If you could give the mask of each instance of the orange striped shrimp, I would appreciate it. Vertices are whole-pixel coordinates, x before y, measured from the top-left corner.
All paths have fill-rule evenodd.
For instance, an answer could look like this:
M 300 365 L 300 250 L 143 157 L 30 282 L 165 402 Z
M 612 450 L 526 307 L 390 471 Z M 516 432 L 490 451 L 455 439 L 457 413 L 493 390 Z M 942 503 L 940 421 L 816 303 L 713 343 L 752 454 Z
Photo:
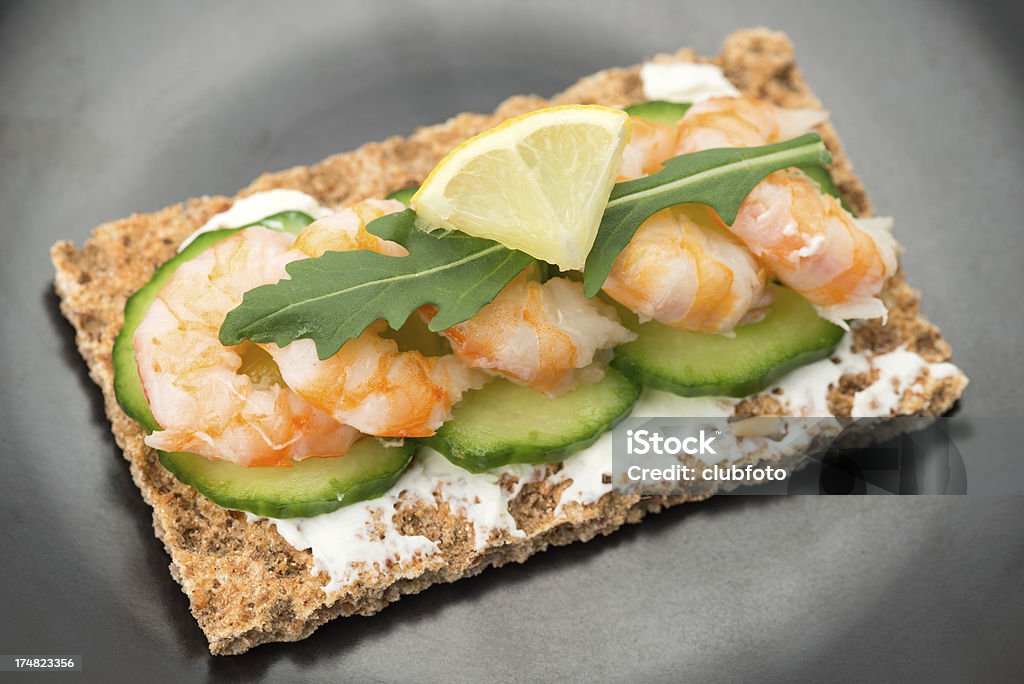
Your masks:
M 844 209 L 836 198 L 822 194 L 816 184 L 800 172 L 778 171 L 765 178 L 747 197 L 730 229 L 777 278 L 809 300 L 822 317 L 844 327 L 846 319 L 885 317 L 887 312 L 884 304 L 877 296 L 886 281 L 897 269 L 896 244 L 889 232 L 878 226 L 876 220 L 856 220 Z
M 626 247 L 618 256 L 602 289 L 606 294 L 636 313 L 643 320 L 653 319 L 672 327 L 692 331 L 728 334 L 739 324 L 759 319 L 767 302 L 765 270 L 735 239 L 715 225 L 715 221 L 692 219 L 711 215 L 695 207 L 676 207 L 659 213 L 642 224 Z M 625 149 L 619 180 L 637 178 L 658 171 L 665 160 L 680 153 L 682 123 L 662 125 L 633 116 L 631 138 Z M 689 111 L 706 109 L 705 103 L 697 103 Z
M 618 180 L 628 180 L 651 174 L 659 170 L 664 161 L 674 156 L 712 148 L 757 146 L 785 140 L 809 131 L 828 119 L 827 113 L 819 109 L 785 109 L 754 98 L 725 96 L 706 99 L 691 106 L 680 120 L 674 124 L 655 123 L 639 117 L 631 117 L 631 138 L 623 153 L 623 160 Z
M 819 109 L 790 109 L 778 107 L 762 100 L 742 96 L 732 97 L 726 96 L 706 99 L 691 106 L 677 124 L 676 155 L 690 153 L 713 148 L 758 146 L 786 140 L 807 132 L 828 119 L 827 112 Z
M 319 360 L 313 341 L 306 339 L 298 340 L 282 348 L 271 344 L 261 345 L 275 361 L 286 384 L 303 398 L 335 418 L 368 434 L 393 437 L 428 437 L 451 416 L 451 408 L 466 390 L 482 387 L 487 377 L 465 366 L 455 356 L 429 357 L 415 351 L 400 351 L 396 342 L 379 335 L 387 328 L 383 321 L 378 321 L 356 338 L 345 343 L 337 354 L 325 360 Z M 405 208 L 397 201 L 368 200 L 314 222 L 299 235 L 294 244 L 294 252 L 300 257 L 317 257 L 328 251 L 366 249 L 395 256 L 406 255 L 406 250 L 398 244 L 382 240 L 365 231 L 366 224 L 375 218 Z
M 318 220 L 306 227 L 295 240 L 293 248 L 302 253 L 302 257 L 318 257 L 329 251 L 339 251 L 368 250 L 391 256 L 405 256 L 408 252 L 404 247 L 396 243 L 384 240 L 368 232 L 365 227 L 371 221 L 382 216 L 404 209 L 404 205 L 394 200 L 368 199 L 341 210 Z
M 566 393 L 582 384 L 599 381 L 611 356 L 611 348 L 635 338 L 635 334 L 621 325 L 613 308 L 598 300 L 585 297 L 580 283 L 563 278 L 553 278 L 542 284 L 528 279 L 525 271 L 503 289 L 494 300 L 469 320 L 442 331 L 456 354 L 464 363 L 556 397 Z M 437 313 L 434 307 L 424 307 L 421 311 L 428 322 Z
M 149 446 L 166 451 L 185 451 L 246 466 L 289 465 L 297 459 L 343 455 L 360 433 L 313 406 L 267 373 L 246 373 L 242 363 L 253 348 L 250 343 L 225 348 L 218 340 L 219 329 L 228 311 L 240 303 L 245 290 L 278 280 L 285 275 L 285 265 L 294 258 L 288 251 L 293 237 L 255 226 L 226 239 L 180 266 L 160 291 L 134 334 L 137 366 L 150 409 L 161 428 L 144 439 Z
M 630 117 L 630 139 L 623 151 L 623 157 L 617 181 L 629 180 L 652 174 L 658 171 L 665 160 L 675 156 L 679 136 L 677 126 L 652 122 L 639 117 Z
M 732 235 L 712 225 L 711 213 L 695 205 L 681 205 L 661 211 L 644 222 L 625 249 L 617 257 L 603 287 L 605 293 L 639 315 L 641 321 L 653 319 L 671 327 L 707 333 L 729 333 L 738 325 L 760 319 L 768 302 L 765 270 Z

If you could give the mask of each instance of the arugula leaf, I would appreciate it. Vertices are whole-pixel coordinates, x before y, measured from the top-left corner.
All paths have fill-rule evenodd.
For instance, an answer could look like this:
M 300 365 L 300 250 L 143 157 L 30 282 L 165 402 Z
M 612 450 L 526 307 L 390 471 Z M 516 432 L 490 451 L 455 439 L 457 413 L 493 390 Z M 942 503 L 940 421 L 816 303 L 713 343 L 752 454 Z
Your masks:
M 528 254 L 508 249 L 496 242 L 455 231 L 429 234 L 415 227 L 415 213 L 408 209 L 378 218 L 366 226 L 368 231 L 382 238 L 402 244 L 410 253 L 406 257 L 392 257 L 365 250 L 326 253 L 320 257 L 296 261 L 286 267 L 291 278 L 245 292 L 242 303 L 229 313 L 220 330 L 220 341 L 226 345 L 240 344 L 244 339 L 283 346 L 297 339 L 313 339 L 320 359 L 327 359 L 377 319 L 386 319 L 390 327 L 397 330 L 420 305 L 434 304 L 439 310 L 428 326 L 435 332 L 467 320 L 496 296 L 501 289 L 534 260 Z
M 670 206 L 687 203 L 705 204 L 714 209 L 726 224 L 731 226 L 742 203 L 751 190 L 768 174 L 788 167 L 830 163 L 831 157 L 817 133 L 809 133 L 788 141 L 760 147 L 711 149 L 666 160 L 663 169 L 652 175 L 616 184 L 612 191 L 594 244 L 587 258 L 584 273 L 584 292 L 589 297 L 596 295 L 607 277 L 617 256 L 627 245 L 643 221 L 655 213 Z
M 857 213 L 842 196 L 828 168 L 822 165 L 807 165 L 799 167 L 801 171 L 817 184 L 822 193 L 837 198 L 844 209 L 856 218 Z

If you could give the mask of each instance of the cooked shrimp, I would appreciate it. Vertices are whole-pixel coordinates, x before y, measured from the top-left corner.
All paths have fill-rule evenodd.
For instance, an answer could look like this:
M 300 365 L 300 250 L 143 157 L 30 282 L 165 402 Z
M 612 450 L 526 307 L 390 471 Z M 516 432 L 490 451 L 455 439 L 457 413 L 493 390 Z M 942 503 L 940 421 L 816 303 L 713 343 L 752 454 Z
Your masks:
M 623 151 L 623 158 L 617 181 L 634 179 L 657 172 L 664 161 L 676 155 L 675 149 L 678 143 L 678 126 L 656 123 L 638 117 L 630 117 L 630 139 Z
M 464 391 L 484 386 L 485 377 L 466 367 L 455 356 L 429 357 L 413 351 L 399 351 L 397 342 L 380 336 L 387 324 L 379 320 L 356 338 L 346 343 L 338 353 L 326 360 L 319 360 L 312 340 L 300 340 L 270 352 L 277 363 L 285 382 L 307 400 L 368 434 L 396 437 L 420 437 L 432 435 L 439 426 L 451 417 L 451 406 L 460 399 Z
M 356 338 L 345 343 L 337 354 L 325 360 L 319 360 L 313 341 L 306 339 L 298 340 L 282 348 L 269 344 L 261 345 L 274 359 L 286 384 L 305 399 L 339 420 L 371 435 L 399 437 L 419 437 L 431 435 L 451 414 L 451 406 L 460 399 L 464 391 L 482 386 L 487 379 L 483 374 L 466 367 L 455 356 L 429 357 L 415 351 L 400 351 L 396 342 L 379 336 L 387 326 L 380 320 Z M 403 208 L 400 202 L 369 200 L 312 223 L 296 239 L 294 247 L 299 256 L 314 257 L 329 251 L 365 249 L 396 256 L 406 255 L 406 250 L 398 244 L 383 240 L 365 231 L 366 224 L 373 219 Z
M 597 300 L 585 297 L 580 283 L 563 278 L 554 278 L 542 284 L 527 278 L 525 271 L 501 291 L 497 297 L 469 320 L 441 332 L 450 342 L 457 356 L 468 365 L 506 378 L 517 384 L 528 386 L 554 397 L 564 394 L 578 386 L 602 379 L 613 346 L 635 339 L 635 334 L 621 325 L 613 308 Z M 437 311 L 431 307 L 424 307 L 424 316 L 429 320 Z
M 368 250 L 391 256 L 405 256 L 409 252 L 399 244 L 382 239 L 366 231 L 366 225 L 376 218 L 404 209 L 404 205 L 394 200 L 368 199 L 320 219 L 306 227 L 296 239 L 293 248 L 301 252 L 307 257 L 318 257 L 328 251 L 339 251 Z
M 664 161 L 674 156 L 717 147 L 744 147 L 762 145 L 788 139 L 809 131 L 815 126 L 827 120 L 827 113 L 818 109 L 785 109 L 755 98 L 722 96 L 704 100 L 693 105 L 675 125 L 656 123 L 637 117 L 631 117 L 631 138 L 624 150 L 619 180 L 633 179 L 659 171 Z
M 285 275 L 285 265 L 295 257 L 288 252 L 293 237 L 255 226 L 222 241 L 181 266 L 159 292 L 133 337 L 141 381 L 153 414 L 162 429 L 146 437 L 146 444 L 165 451 L 186 451 L 247 466 L 287 465 L 301 458 L 342 455 L 360 434 L 302 399 L 295 392 L 260 375 L 239 372 L 249 343 L 225 348 L 218 340 L 219 329 L 228 311 L 240 303 L 245 290 L 278 280 Z
M 744 202 L 736 219 L 730 229 L 781 281 L 807 298 L 823 317 L 845 327 L 846 318 L 873 318 L 886 316 L 886 306 L 877 297 L 886 280 L 897 270 L 896 245 L 889 232 L 869 221 L 858 221 L 845 211 L 835 197 L 822 194 L 812 181 L 799 172 L 778 171 L 772 174 L 756 186 Z
M 733 236 L 711 224 L 709 211 L 695 205 L 680 205 L 659 212 L 643 223 L 625 249 L 619 254 L 603 287 L 604 292 L 639 315 L 641 320 L 654 319 L 666 325 L 686 330 L 714 333 L 730 333 L 737 325 L 759 318 L 767 301 L 765 270 Z
M 886 316 L 884 304 L 876 297 L 888 277 L 896 271 L 896 246 L 890 235 L 870 222 L 855 220 L 836 199 L 823 194 L 814 182 L 799 172 L 779 171 L 764 179 L 747 197 L 734 224 L 729 228 L 774 276 L 806 297 L 823 317 L 845 327 L 845 318 L 870 318 Z M 789 110 L 747 97 L 710 98 L 691 107 L 679 122 L 675 154 L 684 154 L 717 147 L 742 147 L 764 145 L 797 135 L 824 121 L 827 115 L 819 110 Z M 637 149 L 662 149 L 650 143 L 644 148 L 639 141 Z
M 693 221 L 698 208 L 685 209 L 675 208 L 661 212 L 643 223 L 616 261 L 603 287 L 607 294 L 639 315 L 642 320 L 654 319 L 672 327 L 700 332 L 729 333 L 735 326 L 759 318 L 765 303 L 765 271 L 739 243 L 707 222 Z M 619 180 L 631 179 L 657 172 L 665 160 L 680 153 L 682 121 L 675 125 L 653 123 L 634 116 L 630 141 L 625 150 Z M 715 98 L 692 106 L 687 113 L 696 112 L 695 121 L 702 121 L 716 102 L 741 101 L 743 109 L 767 118 L 774 108 L 757 102 L 743 98 Z M 775 130 L 766 125 L 767 135 Z
M 713 148 L 758 146 L 789 139 L 808 131 L 828 118 L 827 113 L 819 109 L 785 109 L 761 100 L 742 96 L 726 97 L 711 98 L 697 103 L 690 107 L 678 123 L 678 134 L 675 155 L 684 154 Z

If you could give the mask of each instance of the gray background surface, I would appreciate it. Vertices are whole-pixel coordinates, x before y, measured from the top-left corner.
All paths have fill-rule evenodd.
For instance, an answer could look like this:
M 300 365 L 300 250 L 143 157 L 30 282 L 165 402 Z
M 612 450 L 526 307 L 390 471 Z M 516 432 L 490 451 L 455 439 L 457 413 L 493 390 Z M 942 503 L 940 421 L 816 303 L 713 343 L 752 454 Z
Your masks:
M 1021 15 L 1012 5 L 943 2 L 617 3 L 454 3 L 365 3 L 6 3 L 0 6 L 0 538 L 0 653 L 83 653 L 88 678 L 360 681 L 599 680 L 623 679 L 748 681 L 833 678 L 837 680 L 1019 680 L 1024 667 L 1024 501 L 1019 497 L 732 497 L 671 511 L 604 540 L 550 551 L 528 562 L 410 597 L 375 617 L 338 620 L 299 644 L 264 646 L 242 657 L 211 658 L 150 527 L 150 514 L 133 485 L 51 290 L 47 247 L 61 237 L 82 242 L 96 223 L 206 193 L 231 194 L 260 172 L 304 163 L 467 110 L 489 110 L 511 93 L 554 93 L 582 75 L 687 44 L 713 54 L 731 29 L 761 24 L 789 31 L 805 75 L 827 106 L 880 212 L 895 215 L 909 279 L 926 292 L 925 313 L 942 326 L 971 382 L 960 415 L 1020 417 L 1020 348 L 1024 324 L 1020 202 L 1024 162 Z M 1016 445 L 992 458 L 1020 457 Z

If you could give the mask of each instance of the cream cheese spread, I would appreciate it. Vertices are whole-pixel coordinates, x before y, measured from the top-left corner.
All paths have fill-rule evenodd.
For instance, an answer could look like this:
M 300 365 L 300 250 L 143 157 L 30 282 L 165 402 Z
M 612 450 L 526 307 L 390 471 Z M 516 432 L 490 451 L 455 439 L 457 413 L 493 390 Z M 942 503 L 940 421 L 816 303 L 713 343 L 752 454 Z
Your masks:
M 872 360 L 871 367 L 878 371 L 877 380 L 854 396 L 852 412 L 856 416 L 878 416 L 883 417 L 895 415 L 903 395 L 908 389 L 923 392 L 925 388 L 919 384 L 922 378 L 927 378 L 935 380 L 957 375 L 961 371 L 952 363 L 929 363 L 917 354 L 902 346 L 892 352 L 876 356 Z
M 299 211 L 317 219 L 333 213 L 331 209 L 324 207 L 313 197 L 300 191 L 289 189 L 275 189 L 258 193 L 236 200 L 229 210 L 213 215 L 209 220 L 182 242 L 178 249 L 179 253 L 198 236 L 204 233 L 227 228 L 236 228 L 250 224 L 272 215 L 286 211 Z
M 720 68 L 715 65 L 679 62 L 649 62 L 641 65 L 641 75 L 644 97 L 649 100 L 662 100 L 674 102 L 695 102 L 712 97 L 721 96 L 735 96 L 740 94 L 724 75 Z

